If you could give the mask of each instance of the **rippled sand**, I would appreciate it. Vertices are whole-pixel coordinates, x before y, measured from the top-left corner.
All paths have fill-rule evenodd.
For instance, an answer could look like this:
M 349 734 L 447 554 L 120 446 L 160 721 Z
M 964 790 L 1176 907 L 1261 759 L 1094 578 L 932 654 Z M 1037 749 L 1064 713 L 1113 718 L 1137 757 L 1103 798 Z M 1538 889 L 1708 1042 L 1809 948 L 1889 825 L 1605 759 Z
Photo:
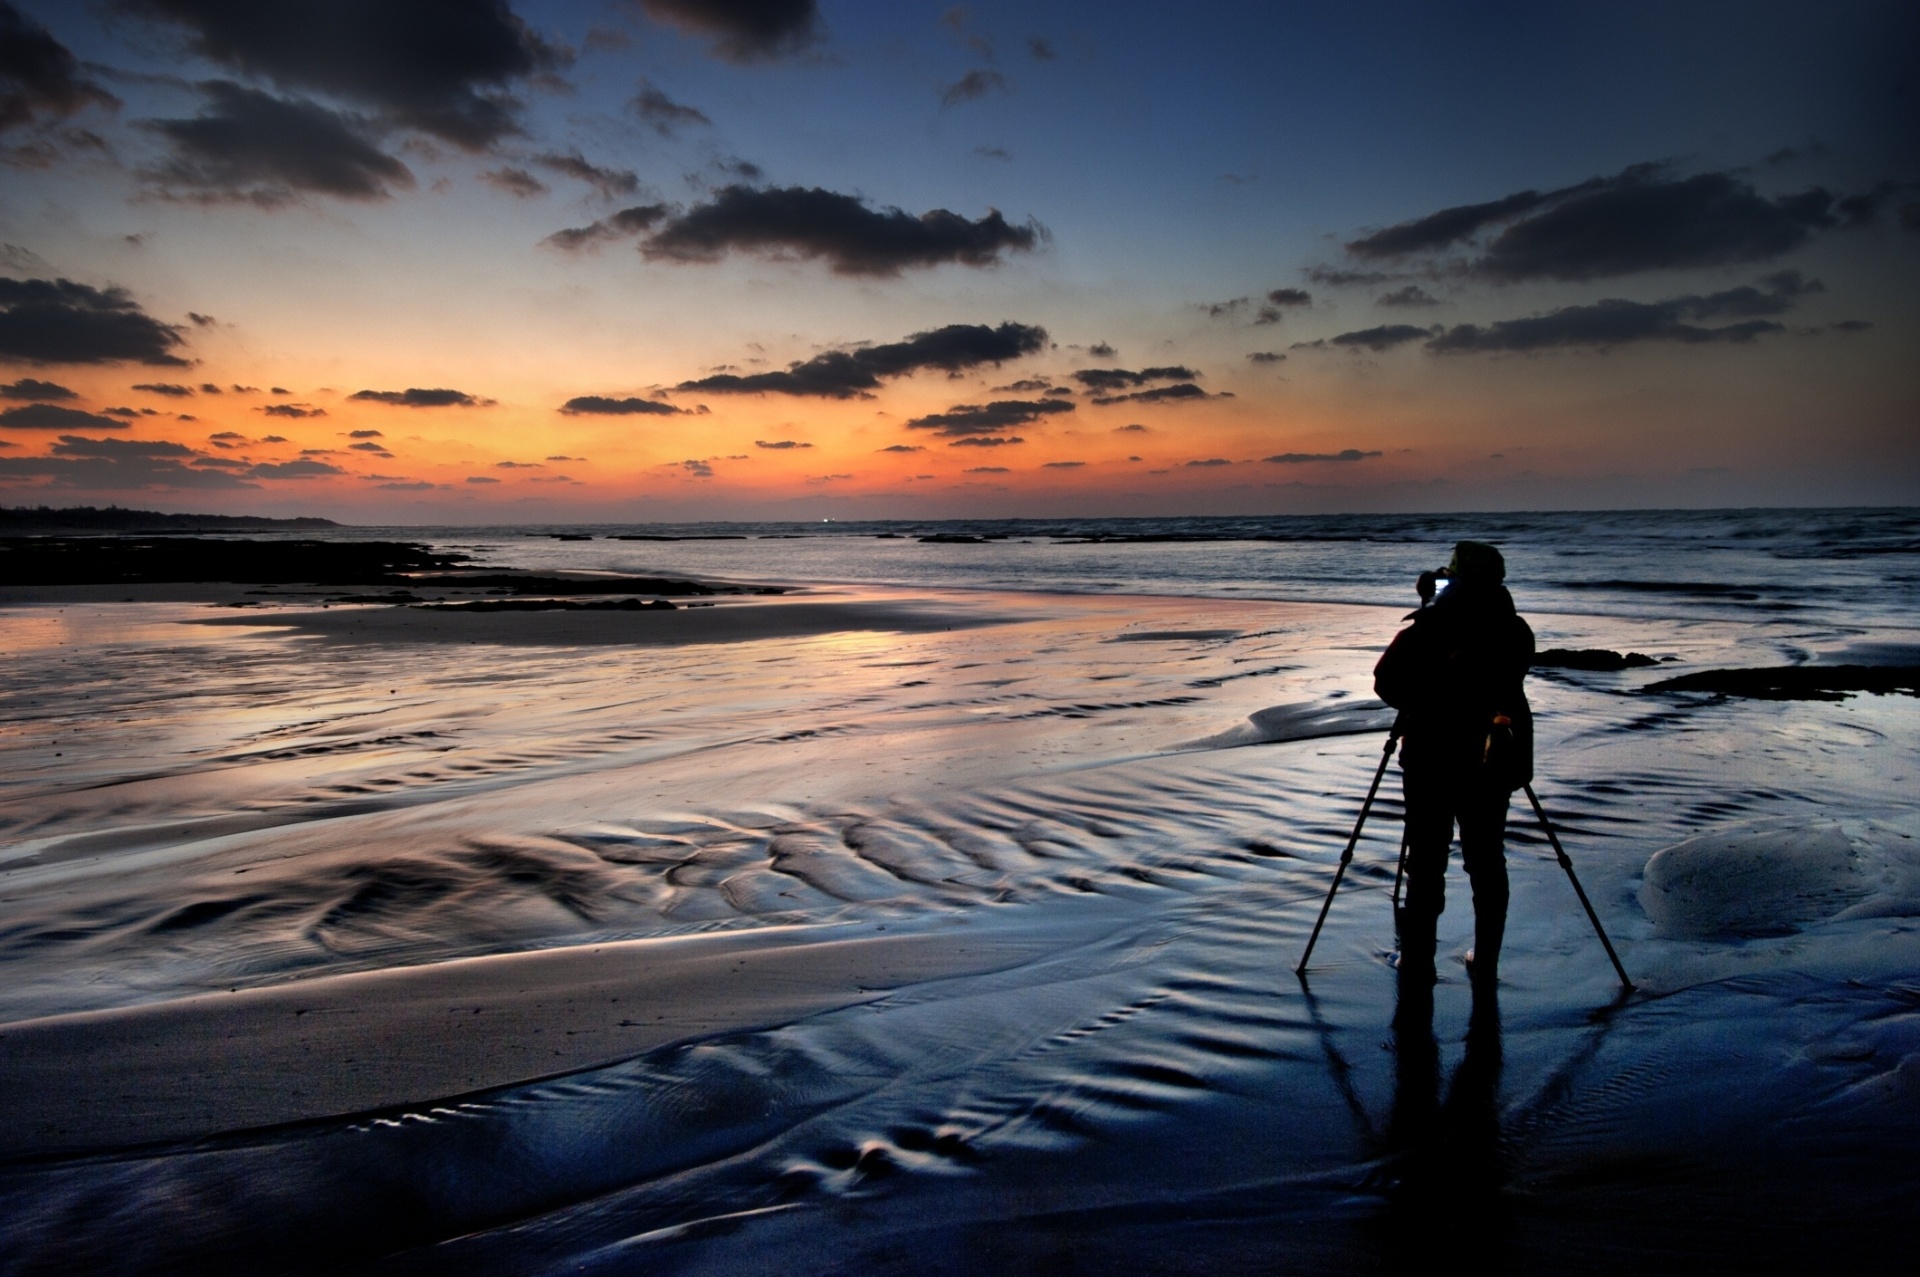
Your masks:
M 1536 676 L 1544 798 L 1642 993 L 1627 1001 L 1538 834 L 1515 816 L 1513 921 L 1498 1014 L 1470 1021 L 1466 981 L 1449 959 L 1428 1018 L 1396 1009 L 1389 906 L 1399 807 L 1391 782 L 1304 985 L 1291 974 L 1390 721 L 1365 690 L 1398 608 L 869 588 L 756 607 L 842 607 L 841 620 L 698 643 L 536 642 L 434 617 L 435 641 L 395 641 L 383 609 L 232 613 L 189 602 L 39 604 L 0 610 L 13 676 L 0 701 L 0 1016 L 0 1250 L 6 1270 L 540 1272 L 1400 1271 L 1444 1250 L 1511 1271 L 1687 1271 L 1732 1257 L 1750 1271 L 1838 1258 L 1872 1267 L 1920 1200 L 1908 1153 L 1920 1122 L 1920 872 L 1914 700 L 1867 696 L 1829 705 L 1633 695 L 1656 676 L 1753 657 L 1751 628 L 1689 619 L 1536 616 L 1543 643 L 1678 657 L 1657 670 Z M 1688 884 L 1800 828 L 1812 844 L 1770 927 Z M 1441 952 L 1462 951 L 1471 923 L 1457 876 Z M 681 613 L 592 618 L 659 627 Z

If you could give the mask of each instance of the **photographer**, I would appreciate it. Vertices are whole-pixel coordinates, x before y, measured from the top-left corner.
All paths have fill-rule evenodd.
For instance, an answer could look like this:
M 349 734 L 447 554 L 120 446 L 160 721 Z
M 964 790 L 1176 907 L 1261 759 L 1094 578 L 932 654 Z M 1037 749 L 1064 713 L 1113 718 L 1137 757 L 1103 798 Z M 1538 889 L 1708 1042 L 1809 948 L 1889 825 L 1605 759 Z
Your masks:
M 1444 878 L 1455 823 L 1459 827 L 1463 864 L 1473 888 L 1476 939 L 1467 959 L 1475 985 L 1493 986 L 1505 927 L 1508 889 L 1503 843 L 1509 796 L 1532 779 L 1532 719 L 1522 685 L 1534 653 L 1534 637 L 1503 585 L 1505 566 L 1499 550 L 1480 542 L 1461 541 L 1446 569 L 1421 576 L 1422 607 L 1393 641 L 1374 669 L 1376 694 L 1400 712 L 1407 849 L 1407 891 L 1399 923 L 1402 975 L 1432 975 L 1438 918 L 1444 908 Z

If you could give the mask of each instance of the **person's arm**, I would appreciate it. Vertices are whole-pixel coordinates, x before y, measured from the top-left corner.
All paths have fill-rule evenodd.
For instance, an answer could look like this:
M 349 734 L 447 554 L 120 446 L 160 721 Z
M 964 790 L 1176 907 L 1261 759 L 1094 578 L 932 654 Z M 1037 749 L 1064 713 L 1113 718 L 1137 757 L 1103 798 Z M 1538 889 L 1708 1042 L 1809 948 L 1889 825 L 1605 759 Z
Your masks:
M 1374 673 L 1374 687 L 1376 695 L 1387 704 L 1397 709 L 1407 709 L 1417 695 L 1421 680 L 1417 669 L 1421 644 L 1416 627 L 1410 625 L 1396 636 L 1376 665 Z

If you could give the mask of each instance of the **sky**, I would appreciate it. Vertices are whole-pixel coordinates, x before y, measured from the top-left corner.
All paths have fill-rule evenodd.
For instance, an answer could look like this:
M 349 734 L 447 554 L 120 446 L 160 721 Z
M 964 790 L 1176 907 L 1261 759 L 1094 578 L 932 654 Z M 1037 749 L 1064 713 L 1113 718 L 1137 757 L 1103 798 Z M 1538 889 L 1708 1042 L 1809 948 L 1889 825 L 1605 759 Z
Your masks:
M 869 0 L 0 0 L 0 502 L 316 516 L 379 525 L 1920 504 L 1920 11 L 1909 3 L 1695 4 L 882 3 Z

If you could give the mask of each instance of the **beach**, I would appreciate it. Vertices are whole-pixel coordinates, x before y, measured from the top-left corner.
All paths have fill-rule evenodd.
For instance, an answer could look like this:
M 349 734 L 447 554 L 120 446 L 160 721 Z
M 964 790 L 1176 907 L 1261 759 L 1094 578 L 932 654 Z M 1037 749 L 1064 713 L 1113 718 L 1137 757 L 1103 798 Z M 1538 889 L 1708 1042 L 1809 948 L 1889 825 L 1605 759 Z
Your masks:
M 414 540 L 547 586 L 401 586 L 415 602 L 364 601 L 373 583 L 113 582 L 0 586 L 11 678 L 0 699 L 0 1094 L 0 1267 L 9 1272 L 1028 1272 L 1411 1271 L 1444 1252 L 1498 1271 L 1787 1271 L 1815 1262 L 1894 1272 L 1920 1195 L 1920 806 L 1914 798 L 1920 547 L 1912 512 L 1770 512 L 1129 522 L 931 528 L 650 530 L 665 541 L 560 540 L 515 530 L 440 530 Z M 1391 906 L 1400 799 L 1392 769 L 1304 981 L 1295 966 L 1393 719 L 1371 695 L 1371 665 L 1413 605 L 1412 576 L 1468 534 L 1501 541 L 1541 649 L 1646 654 L 1645 664 L 1537 667 L 1538 792 L 1637 988 L 1625 996 L 1541 831 L 1516 802 L 1507 846 L 1515 890 L 1497 1009 L 1471 1014 L 1465 880 L 1452 874 L 1430 1021 L 1396 1017 Z M 1654 687 L 1723 670 L 1789 669 L 1788 679 Z M 714 591 L 615 589 L 642 578 Z

